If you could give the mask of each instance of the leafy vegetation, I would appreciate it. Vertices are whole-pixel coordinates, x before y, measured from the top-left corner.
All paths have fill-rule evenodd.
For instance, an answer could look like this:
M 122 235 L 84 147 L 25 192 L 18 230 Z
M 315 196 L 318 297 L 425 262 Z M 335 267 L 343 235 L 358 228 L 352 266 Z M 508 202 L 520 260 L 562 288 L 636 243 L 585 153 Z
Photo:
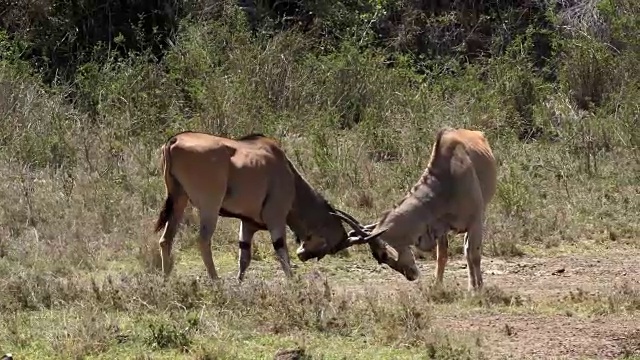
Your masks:
M 349 258 L 326 258 L 317 264 L 297 264 L 298 280 L 283 284 L 266 235 L 258 233 L 248 284 L 229 284 L 232 275 L 213 287 L 196 277 L 205 273 L 193 247 L 196 229 L 190 216 L 178 234 L 174 276 L 165 283 L 158 271 L 157 239 L 150 229 L 165 193 L 158 167 L 158 148 L 171 134 L 188 129 L 232 136 L 261 131 L 278 139 L 304 175 L 336 205 L 368 222 L 400 198 L 426 165 L 435 131 L 444 125 L 484 130 L 500 163 L 498 192 L 489 210 L 484 256 L 512 260 L 531 255 L 544 256 L 567 249 L 638 249 L 640 202 L 640 72 L 640 5 L 634 0 L 522 1 L 416 1 L 352 0 L 263 2 L 193 1 L 0 0 L 0 41 L 0 317 L 7 320 L 0 329 L 0 351 L 11 351 L 18 358 L 102 358 L 110 356 L 168 358 L 271 358 L 280 347 L 301 347 L 313 358 L 476 358 L 486 350 L 475 337 L 443 332 L 437 317 L 474 311 L 547 312 L 552 303 L 558 311 L 605 315 L 639 312 L 638 289 L 621 287 L 604 296 L 579 291 L 553 300 L 529 300 L 522 294 L 493 287 L 472 298 L 457 287 L 436 290 L 422 283 L 415 289 L 398 289 L 390 303 L 387 285 L 404 282 L 394 277 L 373 292 L 358 286 L 359 267 L 371 270 L 366 279 L 387 276 L 390 270 L 377 267 L 365 248 L 351 248 Z M 237 221 L 223 218 L 214 237 L 214 260 L 224 275 L 235 272 Z M 462 253 L 461 238 L 452 238 L 452 257 Z M 628 358 L 638 354 L 631 343 Z

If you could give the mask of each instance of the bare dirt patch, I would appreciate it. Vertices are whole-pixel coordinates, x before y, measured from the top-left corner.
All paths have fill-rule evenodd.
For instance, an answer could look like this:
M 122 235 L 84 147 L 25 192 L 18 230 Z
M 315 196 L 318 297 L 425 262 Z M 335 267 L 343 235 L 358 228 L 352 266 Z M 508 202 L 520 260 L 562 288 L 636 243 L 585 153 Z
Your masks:
M 494 285 L 506 291 L 516 291 L 521 295 L 537 299 L 562 296 L 567 295 L 569 290 L 580 290 L 590 292 L 607 291 L 615 285 L 630 284 L 640 285 L 640 270 L 637 263 L 640 258 L 640 249 L 612 250 L 596 254 L 562 255 L 551 257 L 526 256 L 507 259 L 483 257 L 482 267 L 485 285 Z M 402 276 L 386 267 L 377 266 L 374 261 L 363 263 L 346 265 L 341 269 L 348 272 L 344 286 L 351 288 L 366 287 L 376 284 L 387 289 L 394 289 L 398 287 L 412 286 L 417 283 L 406 282 Z M 460 256 L 451 257 L 445 270 L 445 282 L 466 288 L 467 280 L 466 261 Z M 423 260 L 419 264 L 422 274 L 419 282 L 432 282 L 435 261 Z M 362 281 L 353 283 L 354 278 Z
M 640 354 L 636 338 L 640 321 L 640 316 L 611 316 L 588 319 L 556 315 L 466 315 L 462 317 L 443 317 L 438 319 L 438 325 L 457 332 L 472 333 L 480 339 L 483 353 L 490 358 L 502 358 L 507 357 L 516 359 L 529 358 L 585 358 L 611 359 L 630 354 Z
M 637 265 L 640 258 L 640 249 L 609 249 L 605 251 L 572 255 L 558 255 L 553 257 L 529 256 L 505 259 L 483 257 L 484 285 L 496 287 L 508 294 L 519 296 L 525 303 L 513 311 L 491 310 L 453 304 L 434 305 L 433 319 L 435 327 L 451 333 L 479 338 L 481 350 L 488 358 L 597 358 L 602 359 L 618 358 L 625 355 L 640 355 L 640 312 L 637 307 L 621 312 L 617 310 L 608 310 L 611 295 L 617 287 L 624 286 L 638 294 L 640 290 L 640 271 Z M 408 282 L 400 275 L 387 268 L 368 263 L 346 265 L 347 279 L 340 281 L 340 290 L 359 292 L 374 290 L 384 292 L 413 291 L 431 282 L 435 265 L 433 261 L 423 260 L 420 265 L 423 277 L 417 282 Z M 466 263 L 462 257 L 456 256 L 451 259 L 445 271 L 445 286 L 466 289 L 467 279 Z M 585 294 L 602 306 L 604 314 L 586 311 L 582 312 L 564 311 L 567 307 L 583 305 L 573 303 L 572 296 L 576 293 Z
M 484 263 L 485 277 L 489 283 L 494 284 L 503 289 L 518 291 L 535 299 L 562 296 L 566 295 L 568 291 L 580 289 L 589 292 L 600 292 L 609 290 L 612 286 L 624 284 L 640 284 L 640 273 L 637 266 L 640 255 L 639 249 L 624 251 L 613 251 L 597 254 L 577 255 L 566 255 L 546 258 L 538 257 L 507 260 L 487 259 Z

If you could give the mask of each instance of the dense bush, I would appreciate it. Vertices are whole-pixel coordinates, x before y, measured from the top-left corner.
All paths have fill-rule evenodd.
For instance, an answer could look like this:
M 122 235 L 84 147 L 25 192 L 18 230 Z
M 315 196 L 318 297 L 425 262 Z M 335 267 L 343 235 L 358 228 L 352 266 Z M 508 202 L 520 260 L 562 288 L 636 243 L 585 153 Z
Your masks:
M 131 231 L 138 225 L 122 220 L 129 211 L 146 218 L 157 206 L 162 193 L 157 164 L 157 148 L 171 134 L 189 128 L 233 137 L 257 130 L 279 138 L 304 173 L 320 188 L 348 207 L 379 210 L 394 202 L 424 167 L 435 129 L 447 125 L 482 129 L 493 143 L 502 167 L 496 206 L 501 210 L 497 228 L 509 229 L 515 239 L 527 239 L 535 229 L 537 239 L 580 234 L 594 222 L 609 229 L 620 225 L 619 236 L 631 236 L 639 230 L 605 214 L 637 210 L 637 202 L 622 202 L 587 211 L 574 211 L 577 204 L 599 203 L 594 192 L 586 202 L 554 204 L 549 195 L 537 194 L 539 184 L 571 197 L 571 187 L 605 186 L 618 189 L 625 200 L 639 172 L 610 173 L 613 159 L 623 168 L 636 168 L 640 139 L 639 112 L 636 102 L 640 93 L 638 27 L 639 8 L 633 1 L 556 3 L 412 2 L 349 2 L 323 3 L 303 2 L 293 15 L 278 13 L 276 4 L 258 3 L 255 13 L 230 2 L 208 2 L 166 3 L 161 28 L 151 30 L 155 17 L 137 29 L 131 20 L 135 4 L 154 14 L 158 4 L 119 2 L 128 8 L 110 7 L 119 21 L 94 20 L 72 9 L 89 4 L 54 2 L 12 4 L 2 18 L 4 29 L 0 34 L 0 147 L 10 175 L 19 179 L 26 199 L 1 220 L 13 234 L 21 234 L 32 225 L 47 223 L 48 205 L 63 198 L 82 207 L 69 209 L 69 220 L 84 208 L 97 215 L 86 220 L 108 234 Z M 457 46 L 475 34 L 483 34 L 484 51 L 472 56 Z M 31 192 L 37 178 L 43 177 L 52 197 L 40 204 Z M 310 12 L 314 20 L 302 27 L 290 18 Z M 397 33 L 400 28 L 413 32 L 415 43 Z M 118 28 L 121 40 L 101 42 Z M 391 15 L 409 10 L 420 13 L 414 18 Z M 84 28 L 82 40 L 68 30 Z M 385 21 L 397 31 L 380 32 Z M 569 155 L 573 161 L 560 160 L 559 153 Z M 415 39 L 429 37 L 428 45 Z M 389 46 L 398 39 L 406 45 Z M 465 26 L 447 26 L 465 20 Z M 604 213 L 596 222 L 592 213 Z M 154 44 L 156 34 L 165 39 Z
M 638 6 L 632 1 L 451 1 L 355 1 L 245 2 L 194 0 L 187 2 L 94 1 L 47 0 L 27 2 L 5 0 L 6 11 L 0 13 L 0 38 L 7 119 L 11 120 L 26 99 L 18 93 L 52 93 L 57 111 L 47 111 L 46 120 L 33 127 L 26 116 L 2 126 L 3 142 L 17 147 L 25 160 L 34 157 L 58 164 L 76 152 L 66 139 L 71 130 L 109 134 L 110 151 L 118 151 L 130 138 L 151 146 L 178 129 L 193 128 L 231 136 L 250 130 L 282 134 L 354 129 L 367 140 L 371 159 L 396 159 L 403 150 L 402 141 L 410 143 L 416 127 L 428 132 L 440 124 L 436 120 L 464 108 L 475 117 L 458 119 L 456 123 L 476 124 L 496 133 L 515 135 L 522 140 L 544 137 L 551 140 L 581 126 L 567 119 L 603 118 L 628 107 L 639 81 L 634 71 L 638 64 Z M 615 125 L 598 126 L 605 130 L 582 129 L 598 139 L 598 148 L 610 148 L 617 139 L 633 145 L 638 143 L 633 116 L 627 116 Z M 33 146 L 28 134 L 14 139 L 8 135 L 26 127 L 52 133 L 51 139 Z M 618 136 L 605 135 L 618 126 L 630 127 Z M 47 97 L 38 95 L 36 101 L 27 105 L 40 107 Z M 40 81 L 53 86 L 47 90 L 37 85 Z M 438 107 L 446 101 L 449 110 Z

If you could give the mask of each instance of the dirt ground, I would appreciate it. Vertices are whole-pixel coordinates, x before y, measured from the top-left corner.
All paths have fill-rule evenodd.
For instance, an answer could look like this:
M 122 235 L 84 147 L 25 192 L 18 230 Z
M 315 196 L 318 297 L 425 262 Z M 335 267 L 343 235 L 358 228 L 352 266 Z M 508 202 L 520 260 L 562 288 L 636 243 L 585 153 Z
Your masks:
M 454 334 L 477 337 L 483 354 L 489 358 L 537 359 L 546 358 L 578 359 L 583 358 L 611 359 L 626 356 L 640 356 L 640 312 L 634 311 L 623 313 L 596 314 L 562 310 L 562 304 L 573 293 L 605 297 L 617 287 L 625 285 L 632 290 L 640 290 L 640 249 L 612 250 L 576 255 L 561 255 L 550 257 L 525 257 L 506 260 L 484 257 L 482 263 L 485 285 L 495 286 L 508 293 L 518 295 L 525 300 L 524 311 L 509 313 L 498 313 L 494 311 L 474 311 L 470 309 L 434 314 L 435 327 Z M 360 267 L 359 271 L 371 273 L 357 286 L 344 284 L 348 291 L 376 288 L 392 291 L 405 287 L 415 286 L 388 269 L 367 269 Z M 467 279 L 466 262 L 459 256 L 450 260 L 445 272 L 445 284 L 456 285 L 466 289 Z M 435 264 L 433 260 L 421 260 L 422 281 L 431 281 Z M 527 311 L 526 306 L 537 307 L 536 311 Z

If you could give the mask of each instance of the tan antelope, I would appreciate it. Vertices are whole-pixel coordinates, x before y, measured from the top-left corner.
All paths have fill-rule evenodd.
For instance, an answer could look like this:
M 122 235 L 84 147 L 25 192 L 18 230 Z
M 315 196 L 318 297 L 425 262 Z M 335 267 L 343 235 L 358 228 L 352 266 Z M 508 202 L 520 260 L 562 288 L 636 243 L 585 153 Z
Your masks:
M 199 250 L 209 276 L 213 280 L 218 278 L 211 252 L 211 239 L 216 229 L 218 217 L 240 218 L 238 280 L 242 281 L 251 260 L 251 248 L 253 235 L 259 230 L 268 230 L 281 267 L 288 278 L 292 275 L 286 241 L 286 225 L 294 232 L 298 244 L 297 255 L 300 260 L 318 259 L 367 240 L 356 238 L 351 244 L 339 218 L 331 215 L 335 210 L 321 194 L 312 188 L 294 167 L 276 141 L 259 134 L 253 134 L 237 139 L 231 139 L 198 132 L 183 132 L 170 138 L 161 148 L 161 156 L 166 192 L 166 199 L 155 226 L 155 233 L 165 228 L 159 243 L 162 260 L 162 268 L 166 276 L 170 274 L 169 260 L 173 241 L 185 209 L 189 202 L 199 211 L 200 224 L 199 233 Z
M 421 177 L 408 194 L 390 210 L 384 213 L 376 223 L 364 226 L 344 211 L 338 211 L 335 215 L 346 221 L 354 229 L 349 233 L 351 243 L 368 241 L 373 257 L 380 263 L 385 263 L 411 281 L 415 280 L 420 276 L 410 246 L 414 245 L 425 252 L 437 245 L 437 262 L 435 274 L 436 282 L 441 284 L 447 260 L 448 239 L 446 235 L 451 230 L 457 233 L 464 233 L 464 253 L 467 262 L 469 289 L 481 289 L 483 284 L 481 269 L 481 252 L 485 214 L 488 205 L 496 192 L 497 172 L 496 162 L 488 142 L 482 132 L 463 129 L 443 128 L 437 134 L 428 165 Z

